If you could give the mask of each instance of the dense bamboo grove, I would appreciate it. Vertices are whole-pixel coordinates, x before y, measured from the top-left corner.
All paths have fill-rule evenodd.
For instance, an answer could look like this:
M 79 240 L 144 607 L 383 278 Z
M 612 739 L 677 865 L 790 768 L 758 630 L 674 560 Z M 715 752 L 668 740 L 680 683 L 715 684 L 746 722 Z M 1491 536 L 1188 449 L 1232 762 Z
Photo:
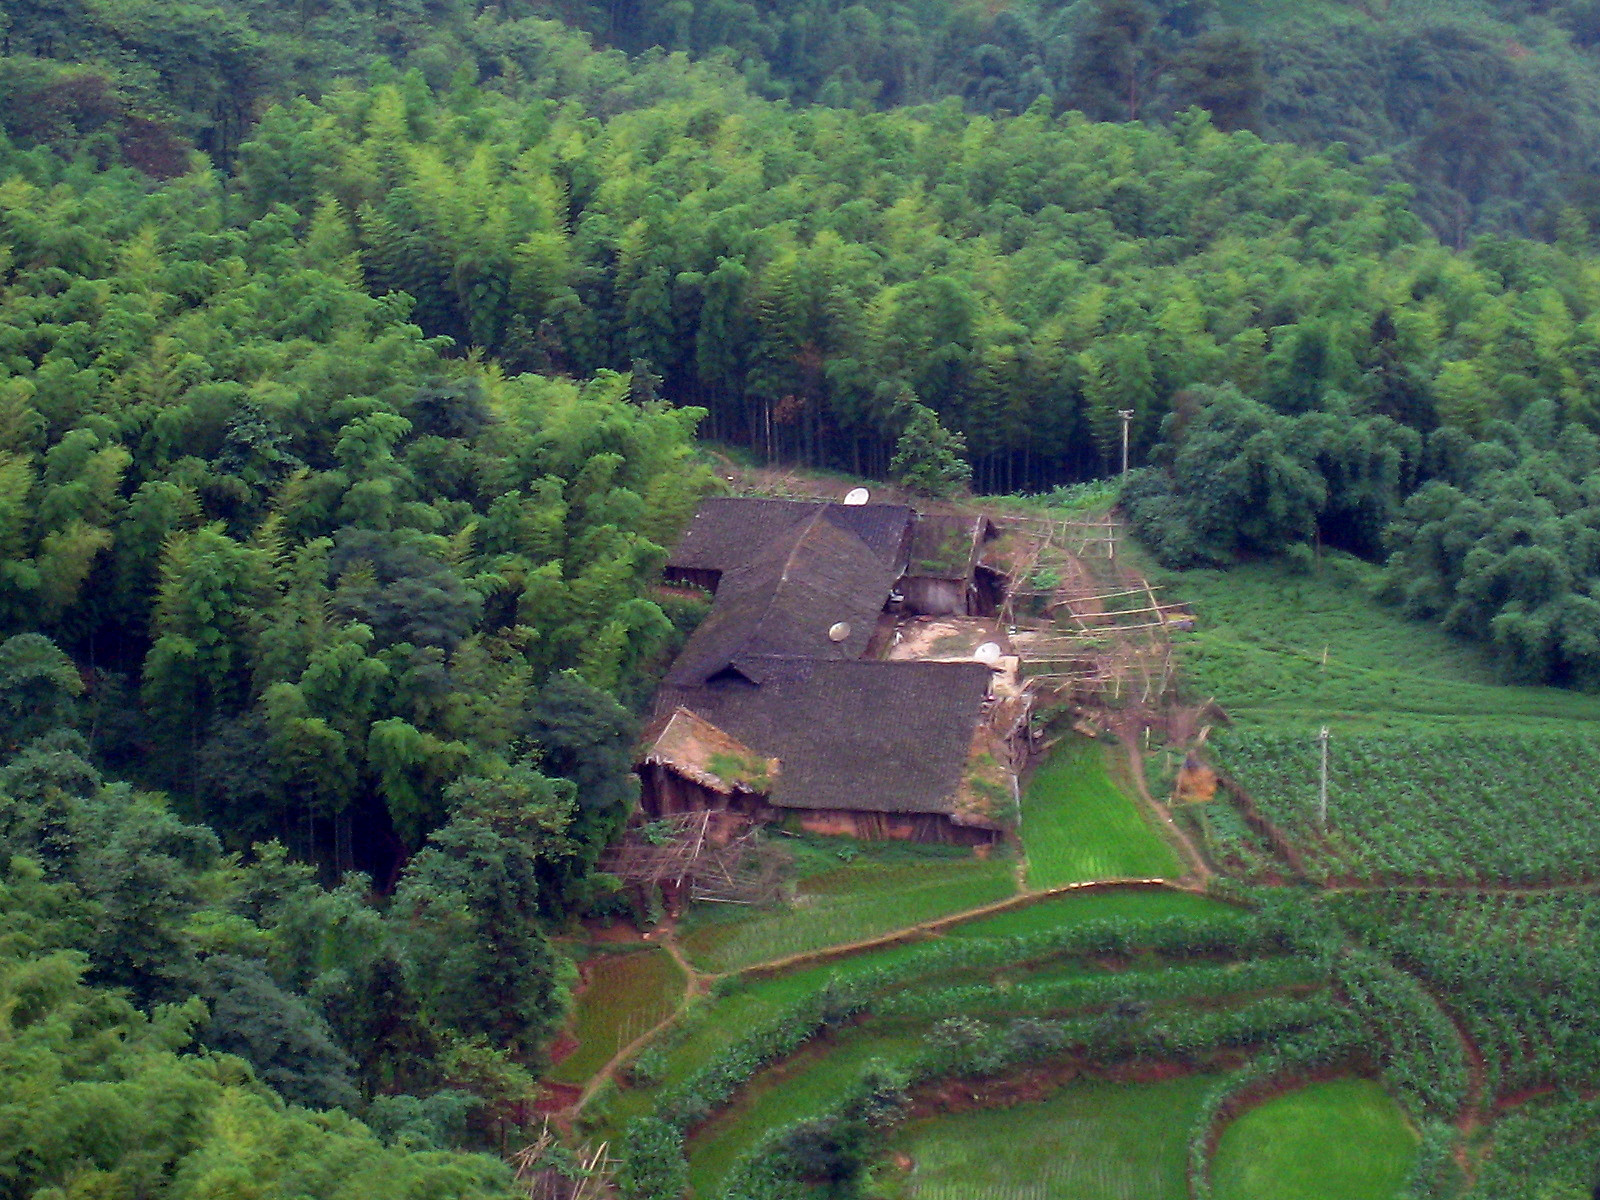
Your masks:
M 1154 553 L 1180 565 L 1342 549 L 1385 564 L 1383 590 L 1409 613 L 1493 645 L 1508 674 L 1589 688 L 1600 678 L 1596 495 L 1600 495 L 1600 274 L 1592 236 L 1593 4 L 1520 4 L 1378 21 L 1228 23 L 1206 3 L 747 5 L 190 4 L 187 0 L 27 0 L 0 19 L 0 1191 L 55 1197 L 507 1196 L 502 1154 L 535 1127 L 529 1106 L 575 982 L 558 933 L 628 909 L 598 860 L 631 811 L 631 744 L 656 675 L 704 604 L 653 588 L 667 547 L 714 478 L 696 436 L 757 460 L 986 491 L 1040 490 L 1108 475 L 1132 413 L 1127 511 Z M 1010 1071 L 1033 1054 L 1231 1064 L 1190 1138 L 1198 1193 L 1215 1122 L 1249 1089 L 1314 1069 L 1376 1072 L 1422 1124 L 1431 1171 L 1473 1087 L 1451 1019 L 1465 1010 L 1495 1093 L 1594 1086 L 1588 902 L 1384 896 L 1332 903 L 1248 893 L 1254 913 L 933 946 L 912 973 L 820 984 L 685 1079 L 627 1136 L 623 1185 L 636 1197 L 681 1187 L 682 1134 L 778 1058 L 858 1017 L 920 1024 L 915 1079 Z M 1483 789 L 1471 821 L 1440 831 L 1436 745 L 1412 764 L 1352 737 L 1333 828 L 1313 831 L 1294 788 L 1265 800 L 1322 880 L 1561 883 L 1590 876 L 1586 742 L 1504 742 L 1482 764 L 1560 762 L 1569 831 L 1551 835 L 1523 799 Z M 735 1175 L 749 1195 L 798 1195 L 822 1152 L 851 1187 L 914 1076 L 875 1070 L 820 1122 L 775 1132 Z M 1511 1128 L 1504 1171 L 1587 1144 L 1591 1115 L 1575 1100 Z M 1149 975 L 1032 980 L 999 997 L 975 973 L 1104 955 L 1156 959 Z M 1207 819 L 1222 866 L 1268 879 L 1284 864 L 1236 814 Z M 1300 770 L 1286 743 L 1241 735 L 1226 747 L 1246 780 Z M 1316 96 L 1331 77 L 1369 119 L 1348 131 Z

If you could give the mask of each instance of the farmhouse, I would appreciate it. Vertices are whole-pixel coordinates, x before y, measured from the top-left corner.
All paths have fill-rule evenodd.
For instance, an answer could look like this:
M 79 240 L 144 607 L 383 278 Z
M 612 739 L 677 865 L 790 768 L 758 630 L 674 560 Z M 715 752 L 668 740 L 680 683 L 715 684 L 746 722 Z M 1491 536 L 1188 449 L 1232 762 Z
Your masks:
M 992 529 L 985 520 L 938 518 L 932 526 L 906 506 L 722 498 L 705 501 L 668 563 L 667 578 L 712 589 L 714 605 L 668 672 L 638 758 L 645 811 L 654 818 L 704 810 L 728 814 L 728 824 L 789 818 L 813 831 L 973 844 L 995 840 L 1013 795 L 1012 744 L 1025 722 L 1025 701 L 997 679 L 994 649 L 949 660 L 912 660 L 888 654 L 899 643 L 898 620 L 913 613 L 907 594 L 922 588 L 943 611 L 966 615 L 985 592 L 976 581 L 978 551 Z

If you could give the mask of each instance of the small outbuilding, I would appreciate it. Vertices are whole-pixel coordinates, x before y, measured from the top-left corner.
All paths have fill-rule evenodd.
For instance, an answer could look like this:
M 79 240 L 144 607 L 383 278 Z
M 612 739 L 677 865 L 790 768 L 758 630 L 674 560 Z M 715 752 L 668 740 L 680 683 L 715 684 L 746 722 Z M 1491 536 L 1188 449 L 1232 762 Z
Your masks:
M 979 562 L 985 545 L 998 535 L 993 523 L 986 516 L 922 514 L 916 520 L 905 571 L 895 587 L 905 608 L 912 613 L 931 616 L 994 616 L 1001 598 L 1000 577 Z

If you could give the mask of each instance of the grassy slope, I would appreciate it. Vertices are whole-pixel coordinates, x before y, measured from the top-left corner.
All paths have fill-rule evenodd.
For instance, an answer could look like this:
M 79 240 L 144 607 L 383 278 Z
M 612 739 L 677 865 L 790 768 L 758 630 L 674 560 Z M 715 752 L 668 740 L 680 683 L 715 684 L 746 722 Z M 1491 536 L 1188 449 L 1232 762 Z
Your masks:
M 1185 686 L 1196 698 L 1217 697 L 1233 719 L 1243 724 L 1304 726 L 1327 720 L 1350 727 L 1385 728 L 1408 724 L 1544 727 L 1549 720 L 1600 722 L 1600 698 L 1545 687 L 1510 687 L 1499 683 L 1491 660 L 1479 646 L 1452 637 L 1367 597 L 1374 569 L 1345 556 L 1328 555 L 1318 575 L 1298 575 L 1277 564 L 1247 564 L 1228 570 L 1154 573 L 1198 615 L 1197 632 L 1179 638 Z
M 1216 1200 L 1392 1200 L 1408 1178 L 1417 1141 L 1395 1102 L 1374 1081 L 1340 1080 L 1305 1086 L 1249 1112 L 1226 1129 L 1212 1164 L 1212 1179 Z
M 906 1200 L 1094 1200 L 1186 1200 L 1185 1169 L 1186 1135 L 1211 1078 L 1197 1076 L 1133 1087 L 1097 1082 L 1073 1083 L 1047 1101 L 994 1110 L 938 1117 L 911 1123 L 896 1135 L 893 1146 L 915 1163 L 910 1174 L 899 1178 Z
M 1107 773 L 1103 747 L 1076 737 L 1055 751 L 1050 760 L 1034 772 L 1023 799 L 1021 828 L 1028 861 L 1028 886 L 1042 888 L 1092 880 L 1119 878 L 1171 878 L 1183 873 L 1175 853 L 1149 824 L 1133 800 L 1114 784 Z
M 587 963 L 587 984 L 577 999 L 573 1030 L 579 1042 L 578 1048 L 551 1070 L 548 1077 L 559 1083 L 584 1083 L 624 1045 L 671 1014 L 684 986 L 684 973 L 664 950 L 654 948 L 625 954 L 601 954 Z
M 1540 812 L 1556 812 L 1568 832 L 1587 822 L 1594 806 L 1586 772 L 1579 771 L 1553 789 L 1544 751 L 1529 751 L 1525 735 L 1559 735 L 1579 747 L 1600 733 L 1600 698 L 1553 688 L 1502 685 L 1484 648 L 1452 637 L 1369 598 L 1375 569 L 1346 556 L 1329 554 L 1316 575 L 1300 575 L 1277 563 L 1248 564 L 1222 572 L 1167 573 L 1161 578 L 1198 614 L 1198 628 L 1179 643 L 1186 687 L 1194 698 L 1216 697 L 1235 724 L 1212 739 L 1211 756 L 1248 787 L 1257 804 L 1312 861 L 1313 871 L 1397 881 L 1543 882 L 1560 877 L 1568 860 L 1576 877 L 1592 873 L 1590 861 L 1526 835 Z M 1265 860 L 1246 829 L 1217 805 L 1203 813 L 1218 860 L 1248 874 Z M 1326 721 L 1336 734 L 1330 761 L 1333 840 L 1326 843 L 1310 819 L 1316 795 L 1316 731 Z M 1389 748 L 1380 755 L 1349 734 L 1381 734 Z
M 680 1083 L 715 1053 L 835 975 L 846 976 L 892 965 L 917 952 L 920 943 L 909 943 L 860 953 L 749 982 L 696 1004 L 667 1052 L 663 1087 Z M 1231 913 L 1243 911 L 1203 897 L 1161 889 L 1068 895 L 953 926 L 943 936 L 997 937 L 1073 927 L 1084 922 L 1114 918 L 1142 918 L 1155 921 L 1172 916 Z M 592 1128 L 603 1136 L 616 1136 L 629 1118 L 648 1112 L 660 1089 L 622 1089 L 592 1115 Z
M 688 1075 L 716 1051 L 824 983 L 831 975 L 844 977 L 892 965 L 918 952 L 918 942 L 864 952 L 756 980 L 709 1000 L 685 1025 L 686 1032 L 667 1055 L 666 1083 L 675 1083 Z M 1078 895 L 1054 899 L 951 927 L 945 936 L 997 937 L 1069 928 L 1089 921 L 1141 917 L 1154 921 L 1173 916 L 1243 912 L 1219 902 L 1183 893 L 1152 890 Z

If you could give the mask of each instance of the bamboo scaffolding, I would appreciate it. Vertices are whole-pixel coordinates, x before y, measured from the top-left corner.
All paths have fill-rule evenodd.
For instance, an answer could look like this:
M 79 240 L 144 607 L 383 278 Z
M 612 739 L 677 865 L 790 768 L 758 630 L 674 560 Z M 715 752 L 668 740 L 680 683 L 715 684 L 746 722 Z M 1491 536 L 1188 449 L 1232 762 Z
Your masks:
M 678 889 L 687 887 L 690 899 L 761 906 L 775 904 L 781 895 L 786 852 L 765 842 L 748 819 L 727 812 L 706 810 L 669 816 L 648 824 L 651 836 L 646 836 L 645 825 L 635 826 L 602 860 L 602 869 L 631 885 L 647 888 L 670 882 Z M 720 838 L 711 835 L 713 821 L 743 823 L 746 831 L 736 837 Z
M 1010 525 L 1032 539 L 1010 573 L 1010 585 L 1000 617 L 1012 629 L 1012 643 L 1022 663 L 1025 686 L 1049 688 L 1090 706 L 1131 703 L 1144 707 L 1165 695 L 1171 680 L 1171 626 L 1194 616 L 1188 606 L 1162 601 L 1160 586 L 1115 565 L 1115 542 L 1122 525 L 1113 520 L 1074 523 L 1041 518 L 1018 518 Z M 1110 548 L 1103 557 L 1083 553 L 1089 544 L 1107 544 Z M 1044 567 L 1058 580 L 1046 588 L 1038 583 Z M 1018 617 L 1019 605 L 1044 615 Z
M 618 1164 L 606 1140 L 595 1145 L 585 1142 L 574 1151 L 568 1152 L 552 1130 L 547 1116 L 541 1134 L 533 1143 L 509 1156 L 515 1181 L 530 1200 L 597 1200 L 615 1194 L 614 1179 Z

